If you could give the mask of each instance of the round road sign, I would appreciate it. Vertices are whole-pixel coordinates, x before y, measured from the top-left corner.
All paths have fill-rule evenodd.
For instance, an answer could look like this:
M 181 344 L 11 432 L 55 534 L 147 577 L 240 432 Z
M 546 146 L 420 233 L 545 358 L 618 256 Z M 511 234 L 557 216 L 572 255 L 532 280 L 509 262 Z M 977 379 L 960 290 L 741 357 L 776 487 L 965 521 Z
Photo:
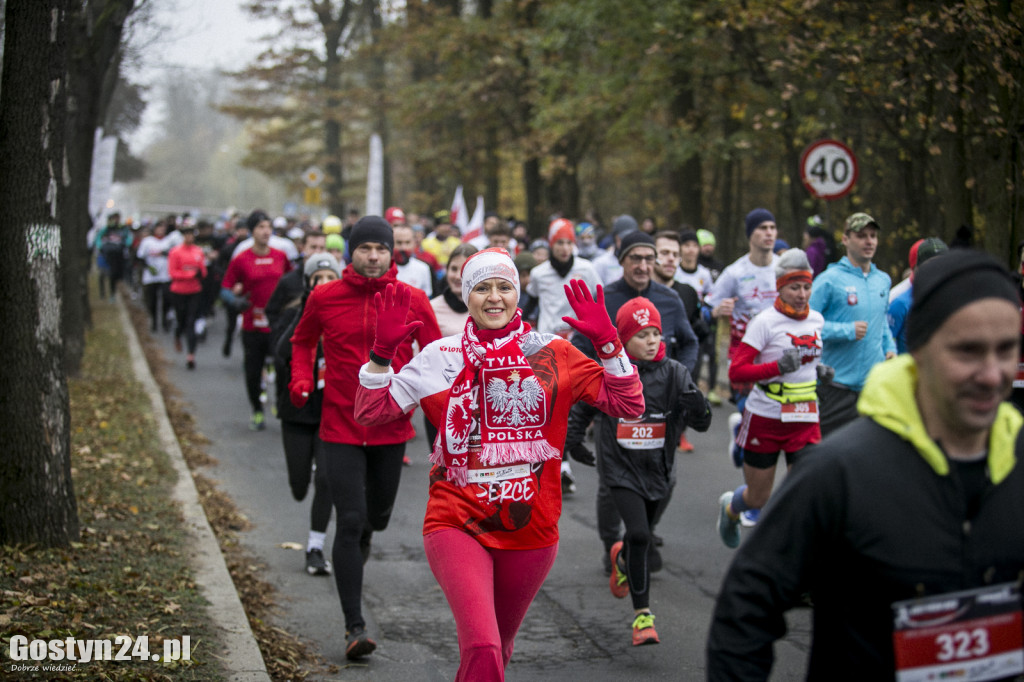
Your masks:
M 808 146 L 802 154 L 800 164 L 801 179 L 804 185 L 812 195 L 827 200 L 837 199 L 850 192 L 857 179 L 858 171 L 856 159 L 852 151 L 844 144 L 838 141 L 826 139 L 818 141 Z
M 322 171 L 316 165 L 312 165 L 303 172 L 302 179 L 305 184 L 310 188 L 317 188 L 322 184 L 324 176 Z

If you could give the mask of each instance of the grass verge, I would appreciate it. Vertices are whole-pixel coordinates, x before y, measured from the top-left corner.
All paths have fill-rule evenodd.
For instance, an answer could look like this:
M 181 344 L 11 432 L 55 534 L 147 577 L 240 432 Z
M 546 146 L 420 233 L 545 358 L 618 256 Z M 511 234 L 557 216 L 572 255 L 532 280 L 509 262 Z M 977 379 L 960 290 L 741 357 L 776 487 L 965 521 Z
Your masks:
M 0 556 L 0 648 L 5 656 L 0 668 L 20 679 L 38 677 L 78 680 L 224 680 L 216 655 L 217 645 L 207 624 L 205 601 L 197 589 L 188 560 L 181 515 L 169 496 L 176 474 L 157 440 L 149 399 L 134 378 L 116 308 L 102 302 L 94 308 L 94 329 L 89 332 L 81 376 L 70 381 L 72 472 L 81 528 L 81 539 L 67 548 L 43 549 L 32 546 L 3 547 Z M 163 654 L 163 640 L 190 636 L 191 660 L 175 662 L 145 660 L 76 662 L 65 660 L 60 672 L 47 672 L 42 666 L 56 661 L 21 661 L 18 670 L 8 658 L 12 636 L 46 640 L 63 639 L 115 640 L 114 653 L 120 650 L 118 636 L 147 637 L 150 653 Z
M 216 483 L 199 471 L 216 463 L 204 450 L 209 441 L 197 428 L 195 421 L 176 387 L 168 380 L 166 370 L 168 362 L 159 344 L 150 336 L 148 315 L 139 305 L 128 304 L 128 312 L 154 378 L 161 390 L 170 420 L 184 457 L 190 469 L 202 504 L 215 534 L 271 678 L 278 681 L 302 680 L 322 672 L 333 674 L 338 673 L 338 667 L 317 656 L 297 637 L 274 625 L 276 589 L 260 577 L 265 566 L 243 549 L 238 541 L 238 533 L 249 529 L 249 522 L 227 494 L 217 488 Z
M 167 455 L 160 449 L 149 399 L 133 376 L 117 307 L 94 298 L 94 327 L 89 333 L 80 377 L 70 380 L 72 472 L 82 534 L 69 548 L 43 549 L 34 546 L 0 547 L 0 671 L 17 679 L 118 680 L 222 680 L 226 678 L 217 658 L 217 646 L 188 560 L 181 514 L 169 497 L 175 474 Z M 199 431 L 175 387 L 166 380 L 164 353 L 149 335 L 145 313 L 133 303 L 125 303 L 154 376 L 160 386 L 173 427 L 245 609 L 272 680 L 302 680 L 321 671 L 337 673 L 337 666 L 327 665 L 294 636 L 274 625 L 274 589 L 259 576 L 263 567 L 239 547 L 237 534 L 249 526 L 230 498 L 197 470 L 215 463 L 203 449 L 208 441 Z M 147 635 L 150 653 L 163 653 L 163 640 L 190 636 L 191 660 L 174 663 L 135 660 L 85 663 L 66 661 L 58 672 L 42 669 L 52 661 L 9 661 L 10 640 L 19 634 L 31 640 L 79 639 L 102 640 Z

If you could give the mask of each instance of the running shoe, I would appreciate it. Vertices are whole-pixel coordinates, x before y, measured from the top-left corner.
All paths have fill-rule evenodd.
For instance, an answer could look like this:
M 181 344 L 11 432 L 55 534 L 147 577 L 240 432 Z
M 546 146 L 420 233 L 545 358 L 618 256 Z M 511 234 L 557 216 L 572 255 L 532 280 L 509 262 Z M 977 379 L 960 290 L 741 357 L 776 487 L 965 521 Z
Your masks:
M 728 421 L 728 428 L 730 437 L 729 448 L 730 457 L 737 468 L 742 467 L 743 463 L 743 458 L 742 449 L 736 443 L 736 439 L 742 420 L 742 414 L 737 412 L 730 414 Z
M 568 471 L 561 471 L 561 483 L 563 495 L 576 493 L 577 489 L 574 477 L 572 473 Z
M 367 634 L 363 626 L 357 626 L 346 632 L 346 658 L 353 660 L 367 656 L 375 650 L 376 644 Z
M 678 447 L 679 450 L 687 453 L 694 452 L 695 448 L 693 444 L 688 441 L 684 432 L 680 434 L 680 437 Z
M 718 393 L 713 389 L 707 393 L 707 398 L 709 403 L 713 406 L 719 406 L 722 404 L 722 400 Z
M 637 646 L 661 643 L 654 626 L 654 622 L 655 616 L 650 613 L 639 613 L 633 621 L 632 630 L 632 642 L 633 646 Z
M 321 549 L 317 548 L 306 552 L 305 567 L 308 574 L 315 576 L 326 576 L 331 574 L 331 563 L 325 559 Z
M 759 520 L 760 513 L 760 509 L 748 509 L 741 513 L 740 518 L 740 522 L 743 527 L 752 527 L 756 526 Z
M 261 431 L 266 428 L 264 415 L 263 411 L 253 412 L 251 419 L 249 429 L 255 431 Z
M 187 357 L 186 367 L 190 370 L 194 370 L 196 366 L 194 354 L 189 354 Z
M 412 464 L 411 460 L 408 455 L 403 455 L 403 465 L 407 467 L 411 466 Z
M 717 529 L 724 544 L 730 548 L 736 548 L 740 543 L 740 536 L 739 517 L 734 518 L 730 513 L 729 509 L 734 493 L 728 490 L 719 497 L 719 515 L 717 523 Z
M 610 589 L 613 596 L 617 598 L 625 598 L 629 593 L 628 579 L 625 573 L 621 568 L 618 561 L 619 556 L 623 547 L 623 541 L 618 541 L 611 548 L 610 555 L 612 570 L 609 580 Z

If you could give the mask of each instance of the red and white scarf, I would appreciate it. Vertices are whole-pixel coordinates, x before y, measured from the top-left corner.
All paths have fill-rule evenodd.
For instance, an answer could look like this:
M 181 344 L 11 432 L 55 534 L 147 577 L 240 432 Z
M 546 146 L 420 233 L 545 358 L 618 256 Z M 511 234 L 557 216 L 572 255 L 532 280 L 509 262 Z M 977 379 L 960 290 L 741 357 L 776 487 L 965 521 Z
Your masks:
M 446 479 L 456 485 L 465 486 L 468 482 L 468 462 L 472 450 L 477 451 L 480 462 L 486 466 L 499 466 L 522 463 L 534 463 L 559 458 L 561 453 L 547 442 L 543 435 L 548 416 L 547 396 L 522 352 L 520 340 L 531 328 L 521 320 L 521 311 L 517 311 L 510 323 L 501 330 L 478 329 L 471 317 L 467 321 L 462 342 L 464 367 L 449 390 L 444 421 L 434 445 L 430 462 L 444 465 L 447 471 Z

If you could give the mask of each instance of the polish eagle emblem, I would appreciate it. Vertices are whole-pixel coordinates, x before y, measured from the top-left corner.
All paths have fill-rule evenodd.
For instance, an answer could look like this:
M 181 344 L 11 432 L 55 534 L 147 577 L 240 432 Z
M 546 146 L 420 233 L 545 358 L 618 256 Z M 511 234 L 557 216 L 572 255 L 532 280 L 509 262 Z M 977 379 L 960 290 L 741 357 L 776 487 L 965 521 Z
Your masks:
M 465 404 L 468 399 L 471 403 L 471 396 L 467 394 L 451 402 L 446 417 L 446 426 L 447 436 L 451 444 L 456 444 L 454 450 L 463 452 L 465 442 L 473 428 L 475 421 L 472 414 L 472 408 Z
M 486 387 L 486 398 L 494 412 L 492 418 L 494 422 L 512 427 L 519 427 L 539 421 L 541 417 L 538 410 L 543 398 L 543 390 L 535 376 L 529 376 L 521 382 L 519 371 L 511 371 L 508 382 L 496 377 L 490 379 Z

